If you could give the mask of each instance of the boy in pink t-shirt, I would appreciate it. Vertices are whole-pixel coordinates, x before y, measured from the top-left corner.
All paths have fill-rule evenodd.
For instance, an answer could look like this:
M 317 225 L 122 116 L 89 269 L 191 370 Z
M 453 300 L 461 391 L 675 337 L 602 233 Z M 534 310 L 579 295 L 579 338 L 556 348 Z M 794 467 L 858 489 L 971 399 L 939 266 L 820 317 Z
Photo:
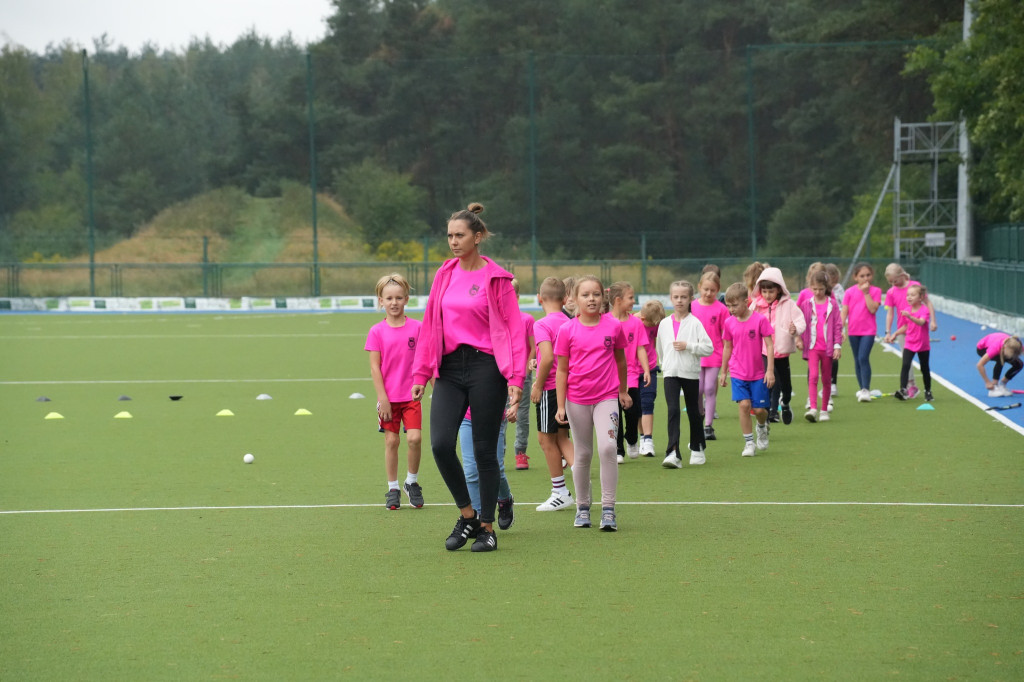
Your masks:
M 771 387 L 774 383 L 774 346 L 772 338 L 774 331 L 770 323 L 764 316 L 750 310 L 747 306 L 747 287 L 742 283 L 737 281 L 726 290 L 725 303 L 731 316 L 725 322 L 723 330 L 723 369 L 718 383 L 724 388 L 728 375 L 732 376 L 732 398 L 738 403 L 740 423 L 745 442 L 742 456 L 755 456 L 755 449 L 766 450 L 769 444 L 769 435 L 767 421 Z M 755 443 L 751 415 L 757 419 L 757 435 Z M 762 348 L 768 353 L 763 361 Z
M 931 392 L 929 323 L 930 313 L 924 302 L 927 293 L 922 285 L 916 284 L 908 286 L 906 294 L 906 306 L 899 311 L 898 325 L 895 335 L 906 334 L 902 356 L 901 387 L 894 395 L 899 400 L 907 400 L 909 396 L 907 388 L 911 364 L 916 353 L 918 357 L 925 390 L 925 401 L 934 400 Z
M 398 450 L 400 442 L 399 427 L 405 427 L 408 450 L 407 464 L 408 472 L 404 489 L 413 507 L 423 507 L 422 489 L 418 483 L 418 472 L 421 456 L 422 415 L 420 402 L 411 399 L 412 371 L 421 323 L 406 316 L 404 310 L 409 299 L 410 285 L 401 274 L 393 273 L 380 278 L 376 287 L 378 305 L 385 310 L 386 318 L 370 328 L 364 349 L 369 351 L 371 372 L 377 396 L 378 428 L 385 436 L 385 460 L 388 485 L 385 506 L 391 510 L 399 509 L 401 496 L 398 479 Z

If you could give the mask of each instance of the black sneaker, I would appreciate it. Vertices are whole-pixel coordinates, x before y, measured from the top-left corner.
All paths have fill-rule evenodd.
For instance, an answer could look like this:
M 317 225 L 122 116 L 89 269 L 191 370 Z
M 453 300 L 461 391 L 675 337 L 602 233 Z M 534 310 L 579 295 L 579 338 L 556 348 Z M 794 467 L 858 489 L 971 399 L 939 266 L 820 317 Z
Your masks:
M 908 400 L 908 394 L 906 390 L 902 388 L 894 393 L 894 396 L 897 400 L 904 401 Z
M 705 439 L 706 441 L 713 440 L 717 440 L 714 428 L 711 426 L 705 426 L 704 429 Z
M 452 551 L 456 550 L 464 546 L 469 539 L 477 536 L 481 529 L 479 518 L 475 516 L 469 519 L 460 516 L 456 523 L 450 536 L 446 539 L 445 544 L 447 550 Z
M 488 552 L 497 550 L 496 534 L 480 528 L 475 541 L 471 547 L 471 552 Z
M 416 482 L 411 483 L 405 483 L 404 488 L 411 505 L 415 508 L 422 508 L 424 503 L 421 486 Z
M 793 417 L 793 413 L 789 405 L 790 404 L 781 404 L 780 407 L 781 416 L 783 424 L 788 425 L 792 423 Z
M 931 391 L 930 390 L 926 390 L 924 396 L 925 394 L 925 401 L 930 402 L 933 400 L 933 395 Z
M 514 518 L 513 507 L 514 501 L 511 496 L 506 500 L 499 499 L 497 503 L 498 511 L 498 516 L 497 520 L 499 528 L 505 531 L 513 525 Z M 484 550 L 475 550 L 478 551 L 486 551 Z
M 781 423 L 781 418 L 779 411 L 770 411 L 768 417 L 768 422 L 773 423 Z
M 401 492 L 397 489 L 389 489 L 386 495 L 385 505 L 388 510 L 396 510 L 400 508 L 400 504 Z

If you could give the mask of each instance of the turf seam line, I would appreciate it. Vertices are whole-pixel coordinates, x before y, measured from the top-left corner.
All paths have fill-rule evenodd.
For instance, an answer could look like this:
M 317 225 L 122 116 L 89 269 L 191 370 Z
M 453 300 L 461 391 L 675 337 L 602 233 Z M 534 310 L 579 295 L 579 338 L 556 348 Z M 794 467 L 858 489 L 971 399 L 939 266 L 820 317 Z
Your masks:
M 900 507 L 971 508 L 1008 508 L 1015 509 L 1024 508 L 1024 504 L 980 503 L 897 502 L 820 501 L 816 502 L 754 501 L 666 501 L 662 502 L 644 501 L 635 502 L 617 501 L 616 505 L 649 506 L 855 506 Z M 95 513 L 173 511 L 215 511 L 357 508 L 371 508 L 380 507 L 380 503 L 352 503 L 346 504 L 267 505 L 205 506 L 114 508 L 70 509 L 5 510 L 0 510 L 0 515 Z M 451 507 L 450 503 L 431 503 L 423 506 L 432 507 Z M 536 502 L 522 502 L 526 505 L 540 504 Z

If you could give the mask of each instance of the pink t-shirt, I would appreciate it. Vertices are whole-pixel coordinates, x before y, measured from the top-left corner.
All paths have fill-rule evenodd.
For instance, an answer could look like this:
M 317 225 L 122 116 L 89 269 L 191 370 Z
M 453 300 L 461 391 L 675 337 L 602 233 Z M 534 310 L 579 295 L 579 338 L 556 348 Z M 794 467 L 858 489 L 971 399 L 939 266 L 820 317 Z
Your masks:
M 520 316 L 521 315 L 526 336 L 527 349 L 529 350 L 529 341 L 530 337 L 534 336 L 534 328 L 536 320 L 530 313 L 520 311 Z
M 709 356 L 700 358 L 701 367 L 721 367 L 723 346 L 722 337 L 725 320 L 729 317 L 728 308 L 720 301 L 716 300 L 710 305 L 704 305 L 698 299 L 691 302 L 691 312 L 702 324 L 713 344 L 713 353 Z
M 885 307 L 893 311 L 896 322 L 896 328 L 900 327 L 898 319 L 898 312 L 906 307 L 907 299 L 907 291 L 910 286 L 920 284 L 916 281 L 910 280 L 907 285 L 901 288 L 892 285 L 886 292 L 884 300 Z M 889 330 L 885 330 L 887 334 Z
M 809 287 L 801 290 L 798 295 L 797 300 L 798 306 L 802 306 L 803 302 L 813 297 L 813 292 Z
M 927 306 L 921 302 L 917 310 L 912 310 L 908 304 L 900 310 L 900 318 L 897 324 L 897 328 L 905 324 L 907 328 L 904 345 L 904 349 L 916 352 L 924 350 L 930 350 L 930 335 L 929 322 L 930 314 Z M 918 318 L 923 317 L 925 321 L 923 325 L 919 325 L 905 317 L 904 313 L 909 313 Z
M 625 354 L 627 365 L 627 384 L 629 388 L 639 388 L 639 377 L 643 371 L 638 356 L 638 350 L 640 346 L 644 347 L 648 354 L 648 359 L 650 354 L 649 340 L 644 326 L 640 320 L 629 314 L 625 320 L 620 321 L 626 340 Z
M 457 264 L 452 270 L 448 285 L 442 296 L 444 354 L 452 353 L 459 346 L 464 344 L 493 355 L 493 349 L 488 318 L 489 310 L 485 288 L 487 282 L 486 267 L 473 271 L 464 271 Z
M 374 325 L 369 331 L 364 349 L 368 351 L 377 351 L 381 353 L 381 371 L 388 400 L 394 403 L 411 401 L 412 374 L 416 347 L 421 324 L 419 320 L 406 317 L 404 325 L 391 328 L 386 319 Z
M 848 336 L 875 336 L 877 332 L 877 325 L 876 314 L 872 314 L 867 307 L 864 294 L 859 287 L 854 286 L 846 290 L 841 304 L 847 309 Z M 880 287 L 870 286 L 868 294 L 876 303 L 881 303 L 881 291 Z
M 977 343 L 977 349 L 982 351 L 991 359 L 1000 358 L 1003 345 L 1010 335 L 1006 333 L 996 332 L 985 336 Z
M 653 371 L 658 364 L 658 357 L 655 343 L 658 330 L 658 325 L 649 326 L 644 324 L 644 328 L 647 334 L 648 345 L 647 349 L 649 364 L 649 368 Z
M 814 302 L 816 323 L 814 331 L 814 348 L 819 349 L 824 348 L 826 341 L 825 326 L 828 307 L 828 300 L 822 303 Z
M 559 330 L 555 344 L 555 356 L 568 358 L 568 375 L 567 400 L 580 405 L 592 405 L 607 400 L 617 398 L 620 386 L 615 353 L 616 348 L 626 350 L 627 342 L 621 323 L 609 314 L 603 314 L 596 326 L 588 327 L 577 318 L 568 321 Z
M 762 348 L 763 338 L 772 336 L 774 331 L 768 319 L 756 312 L 751 312 L 748 318 L 743 322 L 732 316 L 727 317 L 724 325 L 723 340 L 732 342 L 732 353 L 730 357 L 728 369 L 732 378 L 747 381 L 760 380 L 766 375 L 762 358 Z
M 542 342 L 550 342 L 553 351 L 559 328 L 567 322 L 567 318 L 562 312 L 554 312 L 547 315 L 534 323 L 533 331 L 536 347 L 536 357 L 539 366 L 540 358 L 540 347 Z M 556 389 L 557 359 L 553 364 L 543 387 L 544 391 Z

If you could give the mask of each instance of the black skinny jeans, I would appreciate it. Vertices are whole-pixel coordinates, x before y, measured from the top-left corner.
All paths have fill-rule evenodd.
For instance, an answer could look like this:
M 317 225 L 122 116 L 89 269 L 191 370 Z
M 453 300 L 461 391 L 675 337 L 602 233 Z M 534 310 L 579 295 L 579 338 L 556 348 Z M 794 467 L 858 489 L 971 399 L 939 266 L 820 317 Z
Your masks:
M 636 445 L 639 437 L 639 424 L 642 414 L 640 388 L 628 388 L 628 394 L 632 400 L 631 408 L 624 410 L 619 404 L 619 422 L 617 432 L 617 454 L 625 455 L 624 441 L 631 445 Z
M 778 411 L 780 403 L 787 404 L 791 402 L 793 392 L 790 361 L 790 356 L 774 358 L 774 370 L 775 382 L 771 388 L 770 393 L 770 404 L 769 411 L 773 413 Z M 767 367 L 767 356 L 762 356 L 763 362 L 766 369 Z
M 930 350 L 922 350 L 917 353 L 925 390 L 930 392 L 931 386 L 930 363 Z M 901 389 L 906 389 L 908 384 L 910 371 L 915 352 L 904 348 L 902 352 L 902 363 L 900 379 L 900 383 Z
M 497 455 L 499 431 L 508 395 L 508 383 L 498 369 L 494 356 L 464 345 L 442 358 L 438 379 L 434 383 L 430 416 L 431 444 L 433 455 L 439 471 L 458 507 L 464 508 L 472 504 L 462 465 L 456 451 L 459 428 L 468 407 L 471 411 L 473 444 L 479 475 L 481 509 L 480 520 L 486 523 L 494 522 L 500 477 Z
M 689 425 L 689 451 L 699 451 L 705 449 L 705 443 L 703 419 L 700 414 L 700 399 L 699 380 L 665 376 L 663 380 L 663 386 L 667 408 L 667 425 L 669 442 L 666 449 L 666 455 L 674 450 L 678 452 L 681 438 L 680 433 L 681 414 L 679 400 L 680 390 L 683 394 Z

